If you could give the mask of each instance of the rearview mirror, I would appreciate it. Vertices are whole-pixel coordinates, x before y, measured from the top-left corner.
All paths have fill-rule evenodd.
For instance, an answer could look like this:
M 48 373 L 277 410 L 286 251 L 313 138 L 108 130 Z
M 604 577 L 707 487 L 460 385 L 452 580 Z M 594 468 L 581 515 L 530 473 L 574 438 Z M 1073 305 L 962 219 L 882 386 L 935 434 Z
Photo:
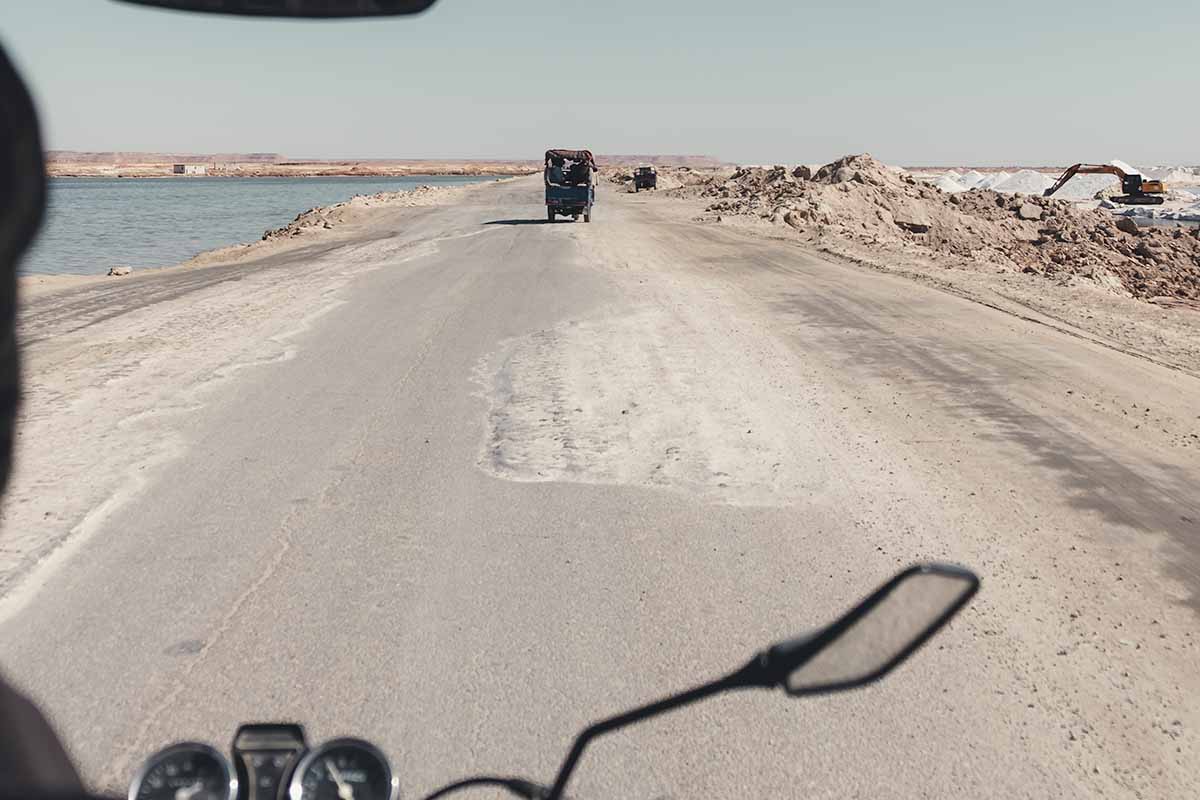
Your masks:
M 978 590 L 979 578 L 969 571 L 946 565 L 933 564 L 914 567 L 899 574 L 837 621 L 817 633 L 778 644 L 767 651 L 766 657 L 775 671 L 783 676 L 783 688 L 791 695 L 806 695 L 846 690 L 877 680 L 900 664 L 962 608 Z
M 319 18 L 342 18 L 405 15 L 421 12 L 430 7 L 436 0 L 121 0 L 127 3 L 185 11 L 223 14 L 280 17 Z

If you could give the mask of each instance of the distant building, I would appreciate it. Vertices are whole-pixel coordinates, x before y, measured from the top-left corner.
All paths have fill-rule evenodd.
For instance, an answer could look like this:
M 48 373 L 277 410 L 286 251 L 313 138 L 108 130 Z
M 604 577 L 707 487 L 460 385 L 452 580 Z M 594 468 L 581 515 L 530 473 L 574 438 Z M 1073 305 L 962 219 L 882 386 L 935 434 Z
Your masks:
M 180 175 L 207 175 L 207 166 L 202 164 L 173 164 L 173 173 Z

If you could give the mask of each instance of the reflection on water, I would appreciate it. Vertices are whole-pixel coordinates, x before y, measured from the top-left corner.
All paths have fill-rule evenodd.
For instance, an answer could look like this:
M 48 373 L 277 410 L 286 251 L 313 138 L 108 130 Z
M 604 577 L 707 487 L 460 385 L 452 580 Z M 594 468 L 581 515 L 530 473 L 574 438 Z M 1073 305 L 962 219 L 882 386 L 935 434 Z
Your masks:
M 493 179 L 453 176 L 412 176 L 400 178 L 183 178 L 177 179 L 51 178 L 47 218 L 38 240 L 21 265 L 22 273 L 103 274 L 116 264 L 140 268 L 172 265 L 208 249 L 259 239 L 265 230 L 282 226 L 306 209 L 347 200 L 354 195 L 409 189 L 422 184 L 452 185 Z

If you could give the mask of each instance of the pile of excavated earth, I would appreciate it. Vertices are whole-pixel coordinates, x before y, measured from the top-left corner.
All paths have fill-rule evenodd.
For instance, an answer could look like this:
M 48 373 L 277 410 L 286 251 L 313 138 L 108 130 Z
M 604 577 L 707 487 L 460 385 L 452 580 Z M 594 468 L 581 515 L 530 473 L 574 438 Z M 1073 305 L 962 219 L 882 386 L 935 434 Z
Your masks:
M 712 198 L 708 210 L 719 215 L 752 215 L 820 237 L 835 236 L 879 247 L 917 248 L 931 260 L 950 258 L 967 259 L 1004 269 L 1056 277 L 1079 276 L 1139 298 L 1200 299 L 1200 229 L 1139 228 L 1132 219 L 1115 217 L 1102 209 L 1082 209 L 1066 201 L 975 188 L 949 193 L 881 163 L 868 155 L 848 156 L 814 171 L 809 167 L 740 168 L 730 176 L 711 176 L 673 190 L 671 194 Z

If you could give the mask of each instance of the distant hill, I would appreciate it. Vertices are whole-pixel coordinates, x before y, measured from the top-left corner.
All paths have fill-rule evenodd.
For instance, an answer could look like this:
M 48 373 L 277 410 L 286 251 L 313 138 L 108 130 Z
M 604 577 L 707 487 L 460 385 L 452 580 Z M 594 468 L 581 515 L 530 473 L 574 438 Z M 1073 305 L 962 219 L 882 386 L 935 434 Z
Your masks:
M 226 162 L 247 163 L 274 163 L 282 160 L 282 155 L 275 153 L 229 153 L 207 154 L 185 153 L 160 153 L 129 151 L 99 151 L 95 152 L 62 150 L 50 150 L 45 153 L 46 161 L 60 163 L 121 165 L 130 164 L 158 164 Z
M 357 176 L 399 176 L 421 174 L 457 175 L 518 175 L 540 172 L 543 165 L 541 151 L 523 159 L 306 159 L 289 158 L 277 153 L 223 153 L 213 154 L 118 151 L 101 152 L 53 150 L 46 152 L 47 174 L 53 177 L 162 177 L 171 175 L 173 164 L 204 165 L 203 174 L 212 177 L 250 177 Z M 642 164 L 697 168 L 722 166 L 722 162 L 710 156 L 612 154 L 595 156 L 601 166 L 630 167 Z
M 461 158 L 413 159 L 396 158 L 340 159 L 318 159 L 286 157 L 278 153 L 162 153 L 131 151 L 94 151 L 49 150 L 45 155 L 47 161 L 61 164 L 145 165 L 187 163 L 350 164 L 464 163 L 476 164 L 495 163 L 500 164 L 541 163 L 540 152 L 523 158 L 499 159 Z M 719 159 L 704 155 L 597 154 L 597 159 L 604 164 L 620 165 L 651 164 L 661 166 L 715 167 L 724 165 Z

